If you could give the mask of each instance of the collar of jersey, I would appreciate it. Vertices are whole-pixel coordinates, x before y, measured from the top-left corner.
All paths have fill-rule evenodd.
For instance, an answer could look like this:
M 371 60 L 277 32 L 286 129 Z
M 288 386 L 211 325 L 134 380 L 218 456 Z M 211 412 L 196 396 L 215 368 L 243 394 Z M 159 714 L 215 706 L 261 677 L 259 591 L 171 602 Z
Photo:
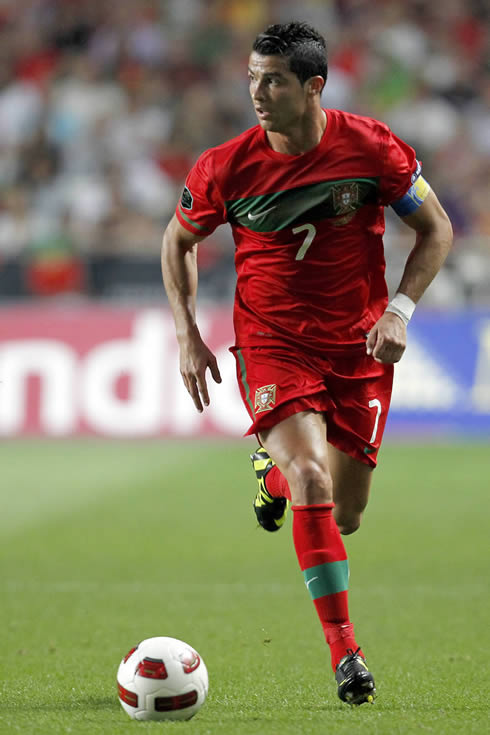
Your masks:
M 273 159 L 285 162 L 292 162 L 299 161 L 303 162 L 311 157 L 315 157 L 318 153 L 326 144 L 327 139 L 330 135 L 332 126 L 332 117 L 329 110 L 322 108 L 326 115 L 327 123 L 321 139 L 317 145 L 305 153 L 304 154 L 294 155 L 283 153 L 273 150 L 268 141 L 266 133 L 260 126 L 258 126 L 263 145 L 264 153 Z

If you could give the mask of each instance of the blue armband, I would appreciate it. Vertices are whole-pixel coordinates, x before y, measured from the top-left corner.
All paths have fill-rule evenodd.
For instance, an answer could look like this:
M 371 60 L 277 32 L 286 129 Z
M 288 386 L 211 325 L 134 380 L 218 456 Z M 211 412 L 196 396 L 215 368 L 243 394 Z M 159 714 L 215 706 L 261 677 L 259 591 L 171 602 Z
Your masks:
M 405 195 L 390 205 L 399 217 L 403 217 L 413 213 L 423 203 L 430 191 L 430 186 L 423 176 L 419 175 Z

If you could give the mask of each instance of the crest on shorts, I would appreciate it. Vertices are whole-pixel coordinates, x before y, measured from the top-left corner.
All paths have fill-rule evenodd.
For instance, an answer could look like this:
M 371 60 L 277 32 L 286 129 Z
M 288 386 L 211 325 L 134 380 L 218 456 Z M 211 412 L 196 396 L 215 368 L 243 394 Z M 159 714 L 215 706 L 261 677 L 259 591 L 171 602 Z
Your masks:
M 358 208 L 359 202 L 359 185 L 355 182 L 340 183 L 332 187 L 333 204 L 336 215 L 343 215 L 354 211 Z
M 265 411 L 270 410 L 274 407 L 276 400 L 276 384 L 268 385 L 258 388 L 255 393 L 255 414 Z
M 193 205 L 193 198 L 189 188 L 185 186 L 182 193 L 181 200 L 181 207 L 184 209 L 191 210 Z

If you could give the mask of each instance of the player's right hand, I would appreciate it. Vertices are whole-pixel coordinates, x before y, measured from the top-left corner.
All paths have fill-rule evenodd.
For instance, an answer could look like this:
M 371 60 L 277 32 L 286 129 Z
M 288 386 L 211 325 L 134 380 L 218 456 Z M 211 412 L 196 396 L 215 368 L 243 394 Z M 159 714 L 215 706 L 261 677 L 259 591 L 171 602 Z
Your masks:
M 394 364 L 400 360 L 404 352 L 406 345 L 406 327 L 401 318 L 397 315 L 391 312 L 385 312 L 376 323 L 370 331 L 366 345 L 367 354 L 372 356 L 375 361 L 384 364 Z
M 202 340 L 198 334 L 180 343 L 180 372 L 185 386 L 192 399 L 197 410 L 201 413 L 203 410 L 203 406 L 209 406 L 209 396 L 206 378 L 206 371 L 209 367 L 213 379 L 218 383 L 221 383 L 221 377 L 216 358 Z

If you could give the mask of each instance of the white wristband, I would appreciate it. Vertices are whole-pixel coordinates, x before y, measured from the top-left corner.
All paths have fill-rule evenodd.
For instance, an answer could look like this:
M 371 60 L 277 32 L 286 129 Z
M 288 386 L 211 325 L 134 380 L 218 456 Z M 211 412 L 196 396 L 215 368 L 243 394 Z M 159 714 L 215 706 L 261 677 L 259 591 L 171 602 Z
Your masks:
M 394 313 L 400 317 L 406 326 L 407 326 L 414 312 L 416 305 L 414 301 L 404 294 L 398 292 L 390 302 L 386 308 L 386 311 Z

